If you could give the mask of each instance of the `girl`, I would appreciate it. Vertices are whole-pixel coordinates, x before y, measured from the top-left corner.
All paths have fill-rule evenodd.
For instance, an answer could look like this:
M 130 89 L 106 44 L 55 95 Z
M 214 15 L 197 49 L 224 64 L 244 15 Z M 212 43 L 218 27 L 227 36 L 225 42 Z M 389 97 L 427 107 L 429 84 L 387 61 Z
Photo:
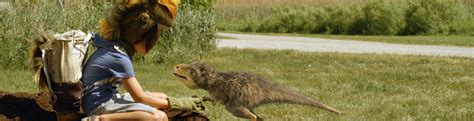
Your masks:
M 202 109 L 202 98 L 172 98 L 163 93 L 157 92 L 144 92 L 135 76 L 132 63 L 132 58 L 134 54 L 140 54 L 145 55 L 153 48 L 161 30 L 171 27 L 176 14 L 176 8 L 179 1 L 173 0 L 123 0 L 115 4 L 109 16 L 104 20 L 100 20 L 100 34 L 95 35 L 93 42 L 97 49 L 88 60 L 84 67 L 82 81 L 84 85 L 83 106 L 84 111 L 87 117 L 82 120 L 98 120 L 102 121 L 115 120 L 161 120 L 166 121 L 168 118 L 164 112 L 158 109 L 176 109 L 198 111 Z M 119 94 L 118 89 L 122 85 L 128 93 L 123 94 Z

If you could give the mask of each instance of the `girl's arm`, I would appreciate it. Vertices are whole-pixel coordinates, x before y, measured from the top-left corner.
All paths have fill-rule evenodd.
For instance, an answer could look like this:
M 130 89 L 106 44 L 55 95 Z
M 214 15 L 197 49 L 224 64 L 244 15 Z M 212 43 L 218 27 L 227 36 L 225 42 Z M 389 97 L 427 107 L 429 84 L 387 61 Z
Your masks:
M 135 101 L 136 102 L 146 104 L 159 109 L 165 109 L 169 108 L 169 104 L 167 99 L 165 98 L 153 97 L 155 96 L 145 94 L 142 88 L 139 83 L 135 77 L 131 77 L 127 78 L 124 78 L 122 81 L 126 90 L 127 90 Z

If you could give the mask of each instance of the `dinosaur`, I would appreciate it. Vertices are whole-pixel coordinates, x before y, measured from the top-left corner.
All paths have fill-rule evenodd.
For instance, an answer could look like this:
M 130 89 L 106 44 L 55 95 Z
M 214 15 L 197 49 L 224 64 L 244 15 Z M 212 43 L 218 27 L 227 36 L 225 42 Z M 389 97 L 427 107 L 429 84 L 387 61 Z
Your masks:
M 288 103 L 305 105 L 320 108 L 337 114 L 341 114 L 341 112 L 316 100 L 306 96 L 294 90 L 280 84 L 275 83 L 247 72 L 216 72 L 213 68 L 202 62 L 194 62 L 190 64 L 180 64 L 175 66 L 173 74 L 176 77 L 187 86 L 192 89 L 203 89 L 209 92 L 212 99 L 219 102 L 224 105 L 225 105 L 226 109 L 236 117 L 247 118 L 253 121 L 258 120 L 264 120 L 255 114 L 252 109 L 263 104 L 274 103 Z

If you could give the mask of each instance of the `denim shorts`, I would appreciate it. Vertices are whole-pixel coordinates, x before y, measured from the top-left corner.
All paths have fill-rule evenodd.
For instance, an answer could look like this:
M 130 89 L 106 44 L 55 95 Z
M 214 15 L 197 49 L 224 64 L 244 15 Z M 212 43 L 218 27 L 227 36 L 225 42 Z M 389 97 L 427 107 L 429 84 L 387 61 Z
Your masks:
M 104 103 L 100 105 L 88 115 L 95 115 L 106 114 L 123 112 L 138 111 L 143 111 L 153 113 L 158 110 L 157 109 L 148 105 L 141 103 L 136 103 L 128 92 L 123 94 L 118 94 L 114 95 L 111 99 Z

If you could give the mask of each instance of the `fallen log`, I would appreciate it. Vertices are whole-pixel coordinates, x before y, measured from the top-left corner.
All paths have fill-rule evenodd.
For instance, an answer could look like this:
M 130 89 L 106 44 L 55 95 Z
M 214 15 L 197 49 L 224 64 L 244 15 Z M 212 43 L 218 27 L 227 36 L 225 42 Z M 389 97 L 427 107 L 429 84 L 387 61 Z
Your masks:
M 79 120 L 84 116 L 78 113 L 65 111 L 58 112 L 54 110 L 53 106 L 53 102 L 51 101 L 51 97 L 49 93 L 39 93 L 35 94 L 21 93 L 12 93 L 0 91 L 0 121 L 9 120 L 18 121 L 16 120 L 27 121 L 52 121 L 61 120 L 70 121 Z M 208 121 L 209 119 L 205 116 L 201 114 L 193 112 L 175 110 L 171 111 L 165 111 L 171 121 Z

